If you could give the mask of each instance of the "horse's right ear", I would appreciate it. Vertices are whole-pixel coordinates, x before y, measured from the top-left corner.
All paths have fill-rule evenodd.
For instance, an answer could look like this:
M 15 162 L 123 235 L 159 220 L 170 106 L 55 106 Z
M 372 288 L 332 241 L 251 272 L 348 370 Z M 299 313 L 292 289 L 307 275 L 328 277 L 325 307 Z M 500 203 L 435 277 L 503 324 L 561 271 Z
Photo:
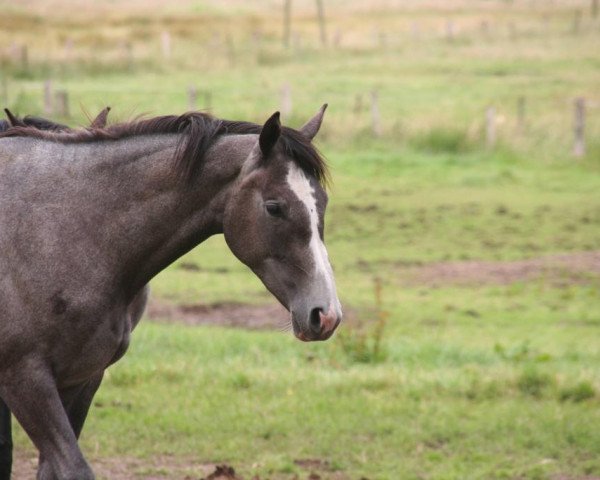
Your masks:
M 267 157 L 275 145 L 281 134 L 280 112 L 277 111 L 266 121 L 259 136 L 259 144 L 263 157 Z
M 111 109 L 111 107 L 107 106 L 101 111 L 91 123 L 90 128 L 96 128 L 101 129 L 106 127 L 108 115 Z

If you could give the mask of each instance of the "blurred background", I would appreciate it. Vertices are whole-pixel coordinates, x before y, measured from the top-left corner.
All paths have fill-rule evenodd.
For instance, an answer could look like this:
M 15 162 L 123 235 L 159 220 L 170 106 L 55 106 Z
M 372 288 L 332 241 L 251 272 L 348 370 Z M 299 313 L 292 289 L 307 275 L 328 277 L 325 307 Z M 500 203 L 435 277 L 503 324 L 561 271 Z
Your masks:
M 600 477 L 600 11 L 598 0 L 227 0 L 124 1 L 0 0 L 0 103 L 19 115 L 39 115 L 83 127 L 105 106 L 111 106 L 110 122 L 124 121 L 140 115 L 176 114 L 201 109 L 223 118 L 261 122 L 278 109 L 286 126 L 299 127 L 325 102 L 330 104 L 317 144 L 329 162 L 333 179 L 326 221 L 326 237 L 347 319 L 330 342 L 302 345 L 288 331 L 286 315 L 260 283 L 228 250 L 221 237 L 210 239 L 159 275 L 152 283 L 153 299 L 124 359 L 109 370 L 89 415 L 81 445 L 101 479 L 203 478 L 225 463 L 221 478 L 294 479 L 595 479 Z M 34 477 L 35 449 L 18 429 L 15 479 Z

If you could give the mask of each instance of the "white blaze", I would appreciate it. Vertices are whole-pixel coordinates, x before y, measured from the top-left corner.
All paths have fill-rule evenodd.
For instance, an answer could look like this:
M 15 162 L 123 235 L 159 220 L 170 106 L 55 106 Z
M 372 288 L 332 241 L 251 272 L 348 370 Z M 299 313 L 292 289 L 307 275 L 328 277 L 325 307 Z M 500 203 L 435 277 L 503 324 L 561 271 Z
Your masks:
M 290 163 L 287 179 L 290 188 L 305 206 L 309 215 L 311 226 L 311 236 L 309 244 L 309 248 L 313 258 L 315 267 L 315 275 L 317 279 L 323 279 L 327 289 L 327 293 L 330 297 L 330 305 L 324 307 L 335 308 L 339 313 L 340 307 L 339 300 L 338 300 L 331 266 L 326 248 L 320 237 L 318 228 L 319 220 L 314 190 L 305 174 L 299 167 L 292 163 Z

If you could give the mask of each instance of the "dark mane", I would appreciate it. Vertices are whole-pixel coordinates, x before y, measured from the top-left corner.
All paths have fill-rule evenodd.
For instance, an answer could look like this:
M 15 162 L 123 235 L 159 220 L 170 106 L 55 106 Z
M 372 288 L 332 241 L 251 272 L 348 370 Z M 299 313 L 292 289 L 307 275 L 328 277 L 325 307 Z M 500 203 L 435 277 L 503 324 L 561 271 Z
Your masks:
M 178 147 L 176 157 L 179 172 L 184 179 L 191 181 L 198 175 L 201 169 L 205 153 L 219 136 L 231 134 L 260 134 L 262 126 L 254 123 L 219 119 L 205 113 L 197 112 L 190 112 L 179 116 L 172 115 L 162 116 L 111 125 L 104 128 L 87 128 L 63 130 L 42 130 L 33 126 L 21 126 L 9 127 L 3 131 L 3 126 L 0 122 L 0 139 L 6 137 L 22 137 L 37 138 L 60 143 L 80 143 L 115 140 L 142 135 L 169 134 L 181 134 L 182 138 Z M 311 142 L 298 131 L 284 126 L 279 141 L 287 155 L 291 157 L 306 173 L 315 177 L 320 183 L 325 184 L 328 178 L 328 170 L 325 161 Z

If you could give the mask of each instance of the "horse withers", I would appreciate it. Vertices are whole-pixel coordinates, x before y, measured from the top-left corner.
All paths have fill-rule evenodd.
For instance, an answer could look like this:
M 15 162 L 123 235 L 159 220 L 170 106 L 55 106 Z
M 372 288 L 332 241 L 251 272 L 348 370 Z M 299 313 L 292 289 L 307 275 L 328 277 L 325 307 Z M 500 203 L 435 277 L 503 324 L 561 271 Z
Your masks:
M 95 478 L 76 443 L 94 394 L 99 386 L 105 368 L 125 354 L 132 331 L 142 315 L 147 295 L 147 282 L 160 271 L 211 235 L 223 233 L 231 251 L 261 279 L 266 286 L 289 311 L 294 334 L 303 341 L 329 339 L 343 317 L 323 237 L 324 215 L 327 203 L 325 164 L 311 142 L 319 130 L 326 106 L 299 130 L 282 127 L 277 112 L 263 125 L 218 119 L 199 113 L 162 117 L 130 123 L 78 130 L 41 130 L 31 126 L 13 126 L 0 135 L 0 340 L 0 395 L 40 451 L 38 479 L 88 479 Z

